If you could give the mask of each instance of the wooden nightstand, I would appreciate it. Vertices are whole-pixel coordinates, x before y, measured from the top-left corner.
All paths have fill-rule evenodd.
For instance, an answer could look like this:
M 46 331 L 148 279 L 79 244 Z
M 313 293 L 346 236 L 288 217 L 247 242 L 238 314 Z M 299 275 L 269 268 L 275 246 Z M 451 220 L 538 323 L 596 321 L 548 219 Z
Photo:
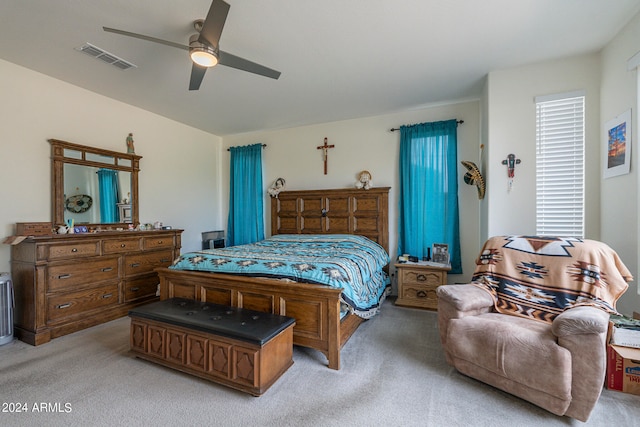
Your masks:
M 435 266 L 432 264 L 414 263 L 408 262 L 406 263 L 396 263 L 395 266 L 397 271 L 398 283 L 398 296 L 396 301 L 396 305 L 437 310 L 437 299 L 436 290 L 438 286 L 447 284 L 447 272 L 452 268 L 449 266 Z

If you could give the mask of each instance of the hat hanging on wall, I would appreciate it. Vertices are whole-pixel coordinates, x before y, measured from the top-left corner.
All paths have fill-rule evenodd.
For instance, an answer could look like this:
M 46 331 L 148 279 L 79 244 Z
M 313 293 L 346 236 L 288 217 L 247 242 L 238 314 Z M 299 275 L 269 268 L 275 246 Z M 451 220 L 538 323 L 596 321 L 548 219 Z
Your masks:
M 478 198 L 483 200 L 485 193 L 486 187 L 484 179 L 480 171 L 475 163 L 468 161 L 462 161 L 460 162 L 468 169 L 463 178 L 465 183 L 469 185 L 476 185 L 478 193 Z

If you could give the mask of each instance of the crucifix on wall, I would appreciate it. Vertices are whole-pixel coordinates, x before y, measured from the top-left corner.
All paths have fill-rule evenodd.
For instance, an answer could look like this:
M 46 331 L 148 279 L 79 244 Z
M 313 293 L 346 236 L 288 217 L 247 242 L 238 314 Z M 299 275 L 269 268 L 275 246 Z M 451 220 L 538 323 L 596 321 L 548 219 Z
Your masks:
M 328 145 L 328 140 L 326 136 L 324 139 L 324 145 L 318 146 L 317 149 L 321 149 L 323 150 L 324 170 L 324 174 L 327 175 L 327 169 L 328 153 L 328 149 L 333 148 L 336 146 L 334 145 Z

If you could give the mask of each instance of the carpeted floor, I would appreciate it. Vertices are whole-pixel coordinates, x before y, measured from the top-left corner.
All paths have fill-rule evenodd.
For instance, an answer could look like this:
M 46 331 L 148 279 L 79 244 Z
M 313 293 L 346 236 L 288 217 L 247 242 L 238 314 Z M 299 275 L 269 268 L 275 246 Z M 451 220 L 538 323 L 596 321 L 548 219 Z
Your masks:
M 386 301 L 380 315 L 364 323 L 343 349 L 341 371 L 327 369 L 325 357 L 319 352 L 297 347 L 294 351 L 294 364 L 262 397 L 255 397 L 134 358 L 128 354 L 129 320 L 124 318 L 57 339 L 38 348 L 16 341 L 0 347 L 0 392 L 2 402 L 0 426 L 161 426 L 165 425 L 254 426 L 558 426 L 576 425 L 624 427 L 638 425 L 640 418 L 640 396 L 605 390 L 589 421 L 583 423 L 564 417 L 557 417 L 533 405 L 457 373 L 446 364 L 439 341 L 435 312 L 395 307 L 391 301 Z M 27 412 L 12 413 L 18 407 Z

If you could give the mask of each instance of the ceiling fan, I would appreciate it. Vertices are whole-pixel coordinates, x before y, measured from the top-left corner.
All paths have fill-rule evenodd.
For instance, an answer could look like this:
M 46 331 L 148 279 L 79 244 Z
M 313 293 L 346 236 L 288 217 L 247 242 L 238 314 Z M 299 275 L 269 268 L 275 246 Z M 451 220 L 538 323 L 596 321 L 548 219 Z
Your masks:
M 220 50 L 219 45 L 219 40 L 226 20 L 230 5 L 222 0 L 213 0 L 205 20 L 198 20 L 194 21 L 194 27 L 198 33 L 191 36 L 189 40 L 189 46 L 144 35 L 106 27 L 102 27 L 105 31 L 158 43 L 190 51 L 190 56 L 193 62 L 189 86 L 189 90 L 198 90 L 200 86 L 207 69 L 219 64 L 256 74 L 275 79 L 279 78 L 280 72 Z

